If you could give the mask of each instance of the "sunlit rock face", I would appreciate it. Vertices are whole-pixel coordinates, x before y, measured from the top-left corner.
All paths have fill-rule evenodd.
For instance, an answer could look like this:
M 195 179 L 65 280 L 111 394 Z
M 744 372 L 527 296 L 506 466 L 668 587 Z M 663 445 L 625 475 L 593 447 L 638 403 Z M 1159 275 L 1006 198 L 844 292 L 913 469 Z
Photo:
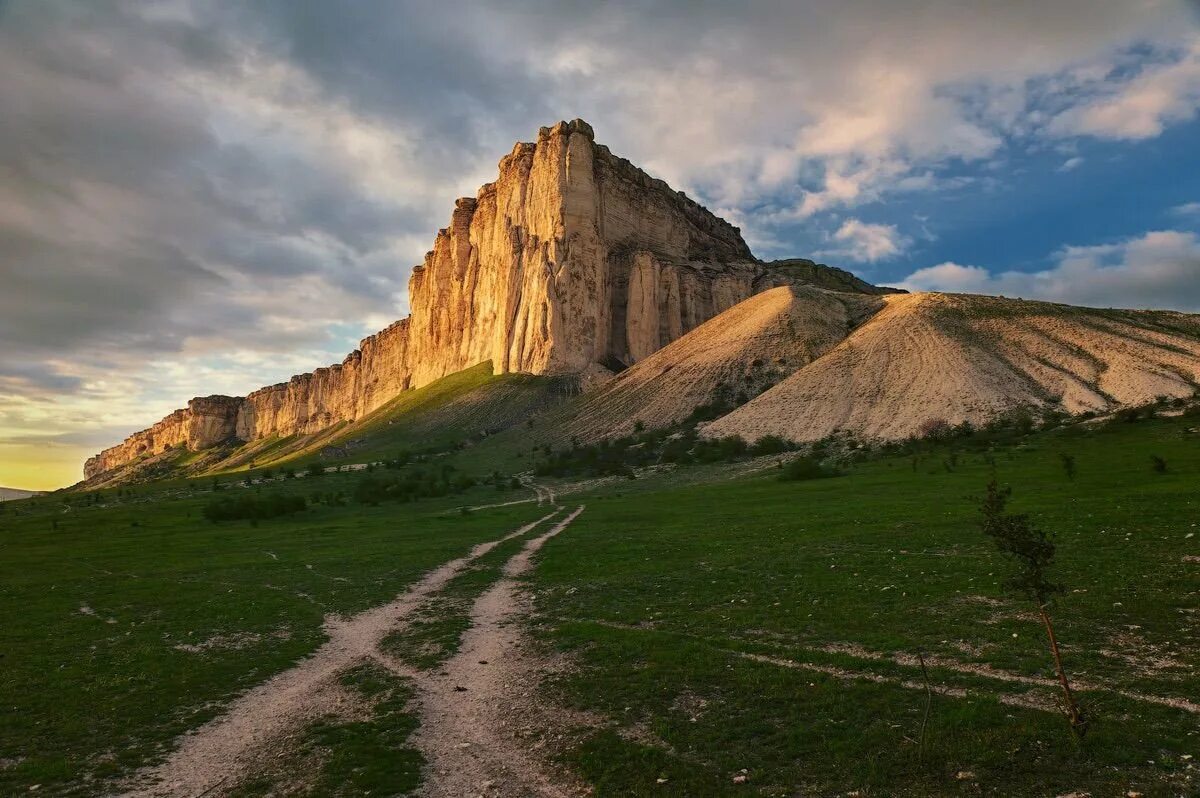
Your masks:
M 85 464 L 85 476 L 89 478 L 94 475 L 126 463 L 140 456 L 159 454 L 169 449 L 183 447 L 193 451 L 199 451 L 231 439 L 235 434 L 238 415 L 243 403 L 242 398 L 223 396 L 197 397 L 189 401 L 187 408 L 175 411 L 148 429 L 134 434 L 118 445 L 110 448 L 87 460 Z
M 518 144 L 500 163 L 499 179 L 482 187 L 475 198 L 458 199 L 450 226 L 439 232 L 434 247 L 410 280 L 411 319 L 410 360 L 414 386 L 490 359 L 497 372 L 584 373 L 592 364 L 629 365 L 756 291 L 775 284 L 751 254 L 737 229 L 594 142 L 590 126 L 579 120 L 541 129 L 537 142 Z
M 756 261 L 736 228 L 595 142 L 591 126 L 579 119 L 540 129 L 536 143 L 519 143 L 500 161 L 498 179 L 481 187 L 476 197 L 457 199 L 448 227 L 438 232 L 432 249 L 414 270 L 409 285 L 411 316 L 368 338 L 341 363 L 253 392 L 244 398 L 213 397 L 198 401 L 86 462 L 88 478 L 139 456 L 182 444 L 197 450 L 225 441 L 309 433 L 366 415 L 404 391 L 490 359 L 497 373 L 581 374 L 589 384 L 640 360 L 749 296 L 779 285 L 825 278 L 855 281 L 863 292 L 877 289 L 841 272 L 799 260 L 785 269 Z M 799 273 L 793 264 L 808 264 L 809 272 Z

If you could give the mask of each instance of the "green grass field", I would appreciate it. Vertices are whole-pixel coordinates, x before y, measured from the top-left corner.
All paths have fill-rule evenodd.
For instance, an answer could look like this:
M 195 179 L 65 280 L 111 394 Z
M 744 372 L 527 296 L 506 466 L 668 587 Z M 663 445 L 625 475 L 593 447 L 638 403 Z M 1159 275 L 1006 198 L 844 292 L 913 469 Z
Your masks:
M 298 517 L 214 525 L 200 519 L 201 507 L 212 498 L 205 479 L 201 492 L 140 486 L 119 499 L 106 494 L 107 506 L 77 506 L 68 510 L 52 497 L 0 509 L 0 707 L 0 795 L 20 793 L 39 783 L 44 794 L 96 794 L 98 781 L 125 774 L 162 754 L 175 736 L 212 718 L 230 698 L 313 651 L 323 641 L 322 622 L 327 613 L 351 613 L 387 601 L 429 569 L 540 514 L 529 503 L 463 515 L 455 510 L 462 504 L 495 501 L 496 491 L 479 487 L 464 495 L 407 504 L 314 506 Z M 271 484 L 266 490 L 331 493 L 350 490 L 357 475 L 331 474 Z M 256 490 L 230 487 L 221 493 Z
M 1063 795 L 1197 795 L 1200 716 L 1165 699 L 1200 701 L 1200 421 L 1174 417 L 1036 433 L 988 453 L 950 442 L 913 457 L 862 458 L 838 478 L 783 483 L 769 458 L 757 472 L 735 476 L 726 465 L 691 466 L 633 480 L 607 480 L 568 500 L 589 510 L 543 549 L 531 581 L 538 611 L 530 623 L 542 645 L 568 654 L 575 666 L 551 686 L 554 699 L 592 713 L 601 725 L 557 753 L 601 795 Z M 350 613 L 385 602 L 432 568 L 545 513 L 532 502 L 462 513 L 457 508 L 525 499 L 533 493 L 478 486 L 461 495 L 379 505 L 320 503 L 293 517 L 213 525 L 200 512 L 213 497 L 206 479 L 106 491 L 98 505 L 81 496 L 52 496 L 4 505 L 0 522 L 0 794 L 93 795 L 166 754 L 176 736 L 217 715 L 232 697 L 319 647 L 326 613 Z M 319 722 L 306 730 L 294 760 L 314 776 L 300 788 L 277 773 L 238 786 L 238 794 L 404 794 L 419 780 L 420 757 L 405 743 L 416 721 L 405 712 L 406 684 L 366 667 L 343 677 L 371 708 L 362 719 Z M 1014 490 L 1012 508 L 1058 534 L 1057 578 L 1068 588 L 1052 607 L 1067 666 L 1093 723 L 1085 740 L 1076 743 L 1055 706 L 1052 663 L 1031 607 L 1000 588 L 1009 566 L 977 530 L 975 507 L 992 472 Z M 454 579 L 387 648 L 417 668 L 435 667 L 456 649 L 470 606 L 520 542 L 509 542 Z M 351 495 L 362 474 L 330 474 L 225 490 Z M 462 471 L 481 476 L 512 451 L 491 452 L 485 443 L 445 456 Z M 926 718 L 926 695 L 917 653 L 926 657 L 932 696 Z M 1068 480 L 1061 453 L 1074 455 L 1079 473 Z M 1166 459 L 1166 473 L 1153 471 L 1151 454 Z
M 1008 451 L 954 455 L 949 448 L 928 453 L 917 463 L 899 458 L 861 463 L 842 478 L 783 483 L 767 475 L 680 488 L 597 496 L 570 535 L 551 541 L 536 575 L 543 639 L 576 655 L 582 667 L 559 686 L 564 700 L 608 717 L 614 725 L 568 755 L 606 795 L 722 795 L 746 790 L 739 773 L 761 794 L 1054 795 L 1082 791 L 1100 795 L 1195 795 L 1200 788 L 1193 757 L 1200 757 L 1200 715 L 1125 695 L 1200 699 L 1200 437 L 1186 421 L 1162 420 L 1035 435 Z M 1094 724 L 1082 744 L 1076 744 L 1054 706 L 1054 689 L 970 672 L 982 670 L 1049 680 L 1055 676 L 1042 629 L 1027 603 L 1004 594 L 1000 584 L 1010 567 L 977 531 L 976 506 L 993 469 L 1001 481 L 1014 486 L 1014 507 L 1059 534 L 1057 578 L 1068 586 L 1053 610 L 1070 674 L 1093 688 L 1080 693 Z M 966 696 L 935 695 L 921 749 L 920 730 L 926 700 L 916 653 L 927 656 L 934 686 L 966 690 Z M 1079 472 L 1073 482 L 1064 474 L 1059 452 L 1074 454 Z M 1029 697 L 1051 711 L 1002 703 Z M 1152 471 L 1151 453 L 1167 459 L 1167 474 Z

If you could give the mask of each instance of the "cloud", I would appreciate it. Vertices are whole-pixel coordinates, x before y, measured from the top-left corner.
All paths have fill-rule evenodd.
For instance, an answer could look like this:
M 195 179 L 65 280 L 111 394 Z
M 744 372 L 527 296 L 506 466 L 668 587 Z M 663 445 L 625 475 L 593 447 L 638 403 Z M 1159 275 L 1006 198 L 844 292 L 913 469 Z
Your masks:
M 880 261 L 905 250 L 908 230 L 859 222 L 857 208 L 904 193 L 931 192 L 998 179 L 963 172 L 998 163 L 1031 141 L 1089 136 L 1142 137 L 1188 117 L 1194 107 L 1195 18 L 1176 0 L 1069 0 L 1039 4 L 989 2 L 986 13 L 953 0 L 915 0 L 733 4 L 534 2 L 436 4 L 366 0 L 349 4 L 180 0 L 151 4 L 104 0 L 81 3 L 0 2 L 0 388 L 0 435 L 143 425 L 196 392 L 242 392 L 341 357 L 359 335 L 406 313 L 406 279 L 458 197 L 493 177 L 499 156 L 555 119 L 583 116 L 612 149 L 737 220 L 755 246 L 785 256 L 824 242 L 857 262 Z M 832 214 L 853 214 L 826 242 Z
M 914 291 L 939 291 L 990 294 L 1100 307 L 1164 308 L 1192 312 L 1200 312 L 1200 238 L 1195 233 L 1168 230 L 1151 232 L 1116 244 L 1096 246 L 1067 247 L 1056 254 L 1054 267 L 1038 272 L 1009 271 L 994 273 L 982 267 L 949 262 L 914 271 L 900 285 Z
M 1200 202 L 1188 202 L 1171 208 L 1169 212 L 1173 215 L 1187 219 L 1200 219 Z
M 1071 171 L 1079 167 L 1084 162 L 1084 158 L 1077 156 L 1068 159 L 1059 166 L 1057 170 L 1059 172 L 1066 172 Z
M 1093 92 L 1094 96 L 1059 113 L 1050 123 L 1049 130 L 1056 135 L 1071 136 L 1087 135 L 1107 139 L 1137 140 L 1159 136 L 1168 124 L 1186 121 L 1194 117 L 1200 107 L 1200 36 L 1194 36 L 1188 44 L 1178 52 L 1169 54 L 1162 62 L 1149 64 L 1128 79 L 1111 73 L 1095 76 L 1075 89 L 1079 92 Z
M 911 243 L 910 239 L 900 234 L 895 225 L 865 223 L 856 218 L 848 218 L 831 236 L 834 246 L 816 253 L 823 257 L 837 257 L 860 263 L 871 263 L 901 254 Z

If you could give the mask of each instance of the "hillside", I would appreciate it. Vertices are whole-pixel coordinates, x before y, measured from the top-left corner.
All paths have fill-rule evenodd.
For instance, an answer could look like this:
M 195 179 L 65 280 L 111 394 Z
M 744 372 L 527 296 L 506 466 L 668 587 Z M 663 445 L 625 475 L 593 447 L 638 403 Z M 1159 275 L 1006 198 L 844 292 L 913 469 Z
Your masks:
M 193 477 L 287 465 L 294 467 L 313 460 L 329 463 L 360 463 L 392 458 L 401 452 L 451 447 L 477 441 L 523 423 L 542 412 L 558 406 L 578 393 L 578 379 L 572 376 L 548 377 L 520 374 L 495 375 L 489 361 L 405 393 L 357 422 L 342 423 L 316 433 L 273 437 L 244 444 L 237 443 L 196 453 L 180 446 L 156 455 L 146 455 L 115 469 L 97 475 L 81 484 L 84 489 L 96 489 L 134 482 Z
M 1191 397 L 1200 383 L 1200 316 L 1162 311 L 1101 310 L 995 297 L 929 293 L 884 297 L 885 308 L 831 350 L 759 396 L 705 428 L 706 436 L 739 435 L 749 440 L 772 434 L 797 441 L 817 440 L 841 430 L 864 438 L 897 439 L 920 434 L 940 424 L 984 424 L 1017 408 L 1070 413 L 1099 412 L 1148 403 L 1159 397 Z
M 567 434 L 584 442 L 628 434 L 638 425 L 653 427 L 671 426 L 688 418 L 702 406 L 715 413 L 747 401 L 830 350 L 852 330 L 884 305 L 881 298 L 863 294 L 844 294 L 803 286 L 784 286 L 766 291 L 742 302 L 626 370 L 605 385 L 585 395 L 572 408 L 571 419 L 564 424 Z
M 0 487 L 0 501 L 5 501 L 23 499 L 39 495 L 41 494 L 36 491 L 31 491 Z

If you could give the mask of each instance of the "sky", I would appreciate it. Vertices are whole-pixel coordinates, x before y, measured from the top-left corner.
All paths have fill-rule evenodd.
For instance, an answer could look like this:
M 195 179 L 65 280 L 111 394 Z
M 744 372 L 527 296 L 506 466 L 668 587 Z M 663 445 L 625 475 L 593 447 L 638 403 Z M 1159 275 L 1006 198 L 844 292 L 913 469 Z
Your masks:
M 362 337 L 407 314 L 406 281 L 459 196 L 473 195 L 513 143 L 560 119 L 585 118 L 601 142 L 738 225 L 759 258 L 807 257 L 849 269 L 873 282 L 914 289 L 980 292 L 1092 305 L 1200 310 L 1200 4 L 1191 0 L 843 0 L 839 2 L 492 2 L 222 0 L 0 0 L 0 485 L 43 490 L 75 482 L 85 457 L 152 423 L 196 395 L 245 392 L 342 359 Z

